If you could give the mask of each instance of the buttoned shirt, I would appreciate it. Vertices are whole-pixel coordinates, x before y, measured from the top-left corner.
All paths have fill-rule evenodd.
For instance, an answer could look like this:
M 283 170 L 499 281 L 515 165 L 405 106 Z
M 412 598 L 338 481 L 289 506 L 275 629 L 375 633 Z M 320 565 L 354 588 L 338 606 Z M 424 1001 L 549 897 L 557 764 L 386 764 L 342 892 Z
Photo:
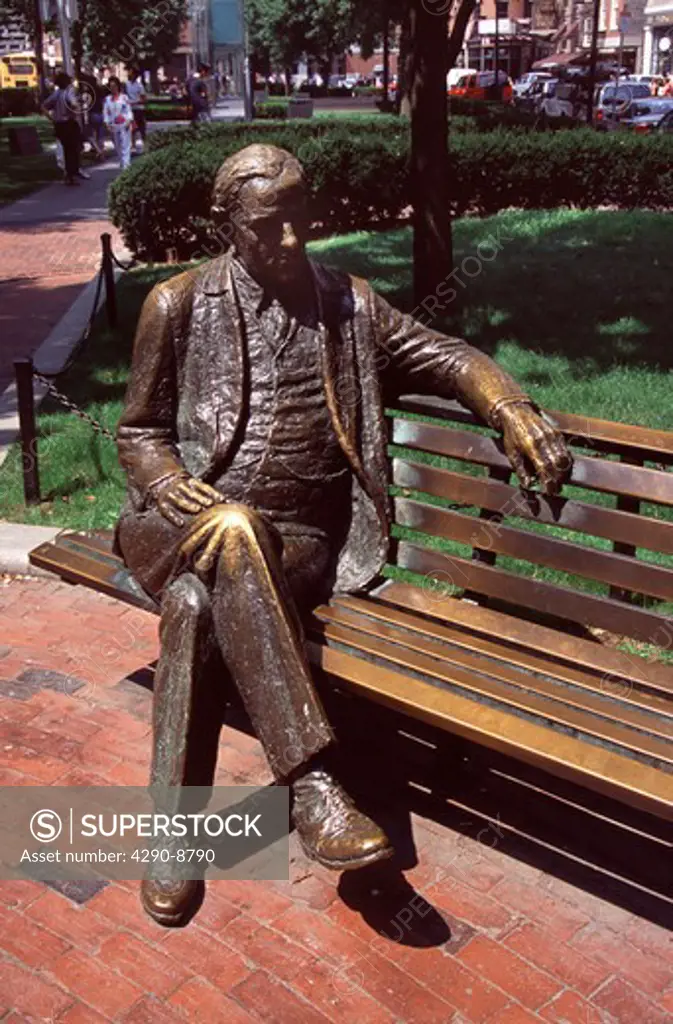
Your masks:
M 284 532 L 313 533 L 326 536 L 336 522 L 349 516 L 351 471 L 335 433 L 325 395 L 317 313 L 303 313 L 300 320 L 290 317 L 277 299 L 267 297 L 261 287 L 236 259 L 232 264 L 232 278 L 243 324 L 249 381 L 248 406 L 239 442 L 231 460 L 214 484 L 229 500 L 245 503 L 268 515 Z

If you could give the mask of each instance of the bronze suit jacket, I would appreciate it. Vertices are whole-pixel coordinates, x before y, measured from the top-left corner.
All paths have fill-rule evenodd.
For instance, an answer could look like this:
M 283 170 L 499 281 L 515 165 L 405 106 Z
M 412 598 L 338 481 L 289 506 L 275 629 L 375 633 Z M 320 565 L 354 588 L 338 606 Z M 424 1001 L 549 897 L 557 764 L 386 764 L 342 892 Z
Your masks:
M 492 360 L 463 341 L 434 332 L 388 305 L 365 281 L 312 263 L 319 301 L 320 339 L 326 398 L 337 436 L 353 470 L 352 517 L 348 535 L 339 557 L 335 590 L 354 590 L 373 579 L 386 561 L 391 511 L 389 500 L 383 396 L 386 387 L 459 398 L 488 422 L 495 402 L 504 397 L 523 395 L 519 387 Z M 247 376 L 244 338 L 230 274 L 230 253 L 157 285 L 145 301 L 138 325 L 126 401 L 117 436 L 120 461 L 128 476 L 128 497 L 121 518 L 126 520 L 125 536 L 133 538 L 132 520 L 152 507 L 153 484 L 181 471 L 211 483 L 226 459 L 244 411 Z M 142 583 L 143 573 L 136 564 L 135 572 Z

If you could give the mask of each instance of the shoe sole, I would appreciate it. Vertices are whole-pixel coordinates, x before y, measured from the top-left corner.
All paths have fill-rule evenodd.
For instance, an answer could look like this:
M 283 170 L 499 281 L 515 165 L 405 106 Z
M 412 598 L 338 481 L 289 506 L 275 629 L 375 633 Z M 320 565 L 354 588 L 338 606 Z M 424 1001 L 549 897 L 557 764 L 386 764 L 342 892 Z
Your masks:
M 353 858 L 347 861 L 332 860 L 318 855 L 307 847 L 301 837 L 299 837 L 300 846 L 308 859 L 314 861 L 331 870 L 340 871 L 354 870 L 370 865 L 379 861 L 386 860 L 394 855 L 394 847 L 388 846 L 357 858 Z

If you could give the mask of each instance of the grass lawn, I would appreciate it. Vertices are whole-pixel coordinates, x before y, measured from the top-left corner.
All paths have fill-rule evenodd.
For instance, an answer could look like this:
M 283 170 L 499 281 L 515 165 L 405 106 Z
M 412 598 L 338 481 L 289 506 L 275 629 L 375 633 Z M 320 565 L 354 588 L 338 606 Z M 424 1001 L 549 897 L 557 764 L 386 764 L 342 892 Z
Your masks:
M 4 118 L 0 122 L 0 206 L 12 202 L 45 184 L 61 178 L 62 174 L 56 163 L 55 154 L 48 151 L 32 156 L 16 156 L 10 154 L 7 135 L 7 128 L 25 125 L 35 125 L 44 149 L 54 141 L 53 127 L 48 118 L 38 115 Z
M 673 229 L 668 213 L 565 211 L 506 213 L 485 220 L 464 219 L 455 225 L 457 267 L 491 236 L 499 239 L 500 252 L 471 279 L 458 272 L 467 285 L 460 322 L 449 325 L 506 367 L 544 407 L 673 430 L 671 321 L 668 303 Z M 124 483 L 112 442 L 94 433 L 86 424 L 48 401 L 40 412 L 40 471 L 44 504 L 27 510 L 22 501 L 19 452 L 14 448 L 0 474 L 0 518 L 87 528 L 113 526 L 123 497 Z M 143 299 L 152 283 L 177 271 L 174 267 L 134 271 L 124 277 L 118 304 L 122 314 L 119 329 L 110 333 L 101 318 L 86 349 L 58 385 L 82 407 L 114 431 L 121 410 L 133 331 Z M 408 228 L 382 233 L 361 233 L 313 242 L 311 249 L 316 259 L 369 278 L 380 293 L 402 307 L 411 308 L 411 234 Z M 501 566 L 598 593 L 605 589 L 594 582 L 500 558 Z M 608 542 L 548 528 L 569 539 L 609 550 Z M 563 492 L 586 500 L 588 492 L 572 487 Z M 609 505 L 613 499 L 593 493 L 590 500 Z M 648 552 L 644 556 L 662 564 L 667 559 Z M 451 543 L 450 549 L 465 556 L 469 551 Z M 483 246 L 478 252 L 490 254 L 494 247 Z M 474 274 L 474 261 L 465 267 Z

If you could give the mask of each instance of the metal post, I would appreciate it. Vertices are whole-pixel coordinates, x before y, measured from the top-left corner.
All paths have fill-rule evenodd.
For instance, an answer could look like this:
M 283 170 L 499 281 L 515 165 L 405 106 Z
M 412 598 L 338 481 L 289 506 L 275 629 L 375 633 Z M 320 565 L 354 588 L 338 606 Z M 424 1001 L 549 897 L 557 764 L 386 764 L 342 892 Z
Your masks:
M 390 38 L 389 40 L 390 25 L 388 15 L 388 6 L 386 1 L 383 28 L 383 112 L 388 112 L 390 73 Z
M 593 125 L 594 93 L 596 78 L 596 71 L 598 47 L 598 35 L 600 12 L 600 6 L 601 0 L 594 0 L 590 62 L 586 119 L 589 126 Z
M 34 0 L 33 5 L 33 14 L 35 33 L 34 40 L 36 63 L 38 78 L 38 98 L 40 105 L 44 100 L 46 95 L 44 67 L 44 47 L 42 13 L 40 0 Z
M 148 226 L 149 225 L 147 200 L 143 198 L 140 202 L 139 217 L 139 235 L 141 246 L 144 251 L 147 265 L 152 268 L 154 264 L 153 255 L 153 245 Z
M 27 505 L 40 503 L 40 490 L 38 464 L 37 439 L 33 387 L 33 364 L 31 358 L 22 358 L 14 361 L 22 454 L 22 465 L 24 496 Z
M 113 328 L 117 327 L 117 313 L 115 283 L 111 242 L 111 235 L 108 233 L 101 234 L 102 252 L 102 267 L 105 285 L 106 309 L 107 318 L 109 326 Z
M 59 30 L 61 41 L 63 67 L 66 73 L 71 76 L 73 75 L 73 68 L 71 48 L 69 8 L 66 7 L 66 0 L 57 0 L 57 7 Z
M 494 94 L 498 102 L 501 98 L 501 92 L 499 82 L 499 28 L 498 5 L 498 0 L 495 0 L 495 17 L 494 50 Z
M 252 121 L 254 116 L 254 88 L 251 79 L 251 68 L 249 48 L 248 30 L 244 0 L 239 0 L 239 15 L 240 19 L 243 53 L 243 89 L 244 117 L 245 121 Z

